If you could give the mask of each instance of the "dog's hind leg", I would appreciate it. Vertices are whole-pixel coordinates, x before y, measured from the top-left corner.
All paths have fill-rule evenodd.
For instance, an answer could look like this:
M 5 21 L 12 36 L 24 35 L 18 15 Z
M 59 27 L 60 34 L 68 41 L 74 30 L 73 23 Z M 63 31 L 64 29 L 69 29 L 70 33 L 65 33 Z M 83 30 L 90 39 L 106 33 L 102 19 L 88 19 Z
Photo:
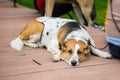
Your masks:
M 39 44 L 37 43 L 32 42 L 34 43 L 30 42 L 28 42 L 24 41 L 24 44 L 27 46 L 34 48 L 38 48 L 39 46 Z
M 96 48 L 95 49 L 95 45 L 92 39 L 90 37 L 90 44 L 89 44 L 91 47 L 92 53 L 100 57 L 105 58 L 112 58 L 111 54 L 109 52 L 105 52 Z
M 13 49 L 20 50 L 23 48 L 24 44 L 22 40 L 18 37 L 17 38 L 11 41 L 10 44 L 10 45 Z
M 109 52 L 105 52 L 94 48 L 92 46 L 92 50 L 93 54 L 94 54 L 103 58 L 112 58 L 111 54 Z
M 43 47 L 43 46 L 40 42 L 40 37 L 41 33 L 36 34 L 32 35 L 29 37 L 29 40 L 25 40 L 23 41 L 25 45 L 26 45 L 33 48 Z

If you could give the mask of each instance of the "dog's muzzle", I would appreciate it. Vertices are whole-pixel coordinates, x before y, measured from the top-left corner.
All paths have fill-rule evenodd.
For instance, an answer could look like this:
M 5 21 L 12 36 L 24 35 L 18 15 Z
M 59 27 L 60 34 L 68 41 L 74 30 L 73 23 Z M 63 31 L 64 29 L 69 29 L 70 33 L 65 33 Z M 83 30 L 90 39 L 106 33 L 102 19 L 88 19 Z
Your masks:
M 71 65 L 74 66 L 78 65 L 77 64 L 77 61 L 71 61 Z

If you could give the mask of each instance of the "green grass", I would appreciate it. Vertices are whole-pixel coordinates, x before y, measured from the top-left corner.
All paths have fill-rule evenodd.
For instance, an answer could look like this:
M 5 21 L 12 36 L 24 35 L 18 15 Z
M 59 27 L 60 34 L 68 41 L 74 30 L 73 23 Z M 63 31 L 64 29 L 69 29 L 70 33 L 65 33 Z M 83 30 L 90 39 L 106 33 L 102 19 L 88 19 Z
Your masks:
M 95 4 L 97 15 L 95 19 L 95 22 L 103 26 L 104 24 L 105 17 L 107 6 L 107 1 L 109 0 L 95 0 Z M 29 8 L 35 9 L 34 4 L 34 0 L 17 0 L 18 3 Z M 70 12 L 71 16 L 72 15 L 75 20 L 77 20 L 77 18 L 73 12 Z M 59 16 L 65 18 L 71 18 L 69 16 L 65 14 L 66 15 Z
M 101 25 L 104 25 L 105 17 L 106 13 L 107 5 L 108 0 L 95 0 L 95 4 L 97 15 L 95 19 L 95 22 Z

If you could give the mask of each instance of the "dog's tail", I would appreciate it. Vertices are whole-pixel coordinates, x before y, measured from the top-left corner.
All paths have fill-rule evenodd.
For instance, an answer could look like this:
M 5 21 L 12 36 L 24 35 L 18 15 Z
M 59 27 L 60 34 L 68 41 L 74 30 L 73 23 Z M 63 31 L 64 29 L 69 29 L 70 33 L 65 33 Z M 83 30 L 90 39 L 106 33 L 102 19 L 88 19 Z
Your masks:
M 12 49 L 21 50 L 23 48 L 24 44 L 24 43 L 18 36 L 17 38 L 11 41 L 10 43 L 10 47 L 14 48 Z

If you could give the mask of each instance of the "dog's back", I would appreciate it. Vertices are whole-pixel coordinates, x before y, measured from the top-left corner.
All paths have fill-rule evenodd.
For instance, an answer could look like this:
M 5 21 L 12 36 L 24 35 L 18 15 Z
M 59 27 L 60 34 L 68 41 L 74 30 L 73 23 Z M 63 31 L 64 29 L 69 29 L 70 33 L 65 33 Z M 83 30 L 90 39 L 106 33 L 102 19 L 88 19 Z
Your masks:
M 52 38 L 57 36 L 58 32 L 58 31 L 60 28 L 61 27 L 66 23 L 69 22 L 73 21 L 71 22 L 75 22 L 75 20 L 67 19 L 58 18 L 52 17 L 40 17 L 36 19 L 38 20 L 36 21 L 42 22 L 44 24 L 44 28 L 42 36 L 41 44 L 45 45 L 46 46 L 47 46 L 49 42 Z

